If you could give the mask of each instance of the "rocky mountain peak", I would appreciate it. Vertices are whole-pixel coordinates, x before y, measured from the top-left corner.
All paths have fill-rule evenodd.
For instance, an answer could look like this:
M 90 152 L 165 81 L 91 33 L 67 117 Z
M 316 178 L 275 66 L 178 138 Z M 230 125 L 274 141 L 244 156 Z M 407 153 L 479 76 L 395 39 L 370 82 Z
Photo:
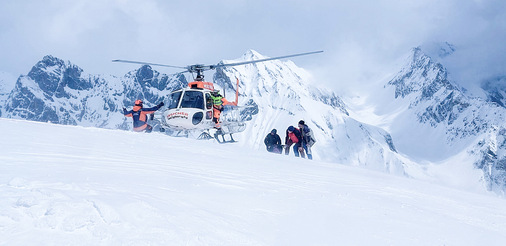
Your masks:
M 58 97 L 66 97 L 68 96 L 65 90 L 66 87 L 74 90 L 85 90 L 93 87 L 92 81 L 80 78 L 82 77 L 83 70 L 79 67 L 69 62 L 66 62 L 61 59 L 48 55 L 47 55 L 33 67 L 27 76 L 38 84 L 41 89 L 50 96 L 55 95 Z
M 154 72 L 151 66 L 149 65 L 143 65 L 137 70 L 136 75 L 139 82 L 143 83 L 143 82 L 152 80 L 154 76 Z
M 436 60 L 452 53 L 456 49 L 451 45 L 447 43 L 428 52 L 421 47 L 414 48 L 401 71 L 390 80 L 386 87 L 393 87 L 395 92 L 394 96 L 398 104 L 410 106 L 404 107 L 402 113 L 396 112 L 396 119 L 392 121 L 393 136 L 400 144 L 398 150 L 416 158 L 420 157 L 439 162 L 444 166 L 456 167 L 454 162 L 460 162 L 462 170 L 453 170 L 457 172 L 476 168 L 482 170 L 482 179 L 473 181 L 481 182 L 490 190 L 506 190 L 506 169 L 504 164 L 506 159 L 504 146 L 504 122 L 506 118 L 506 110 L 500 106 L 503 98 L 500 88 L 501 79 L 489 81 L 481 85 L 489 90 L 491 103 L 480 98 L 467 95 L 453 82 L 449 80 L 447 69 Z
M 421 49 L 421 46 L 413 49 L 411 54 L 408 59 L 408 63 L 404 67 L 388 84 L 395 86 L 395 98 L 401 97 L 403 98 L 409 95 L 414 95 L 419 100 L 428 100 L 434 97 L 435 94 L 442 89 L 459 91 L 458 87 L 456 86 L 448 80 L 448 76 L 446 68 L 440 63 L 436 62 Z
M 147 65 L 128 73 L 124 77 L 118 78 L 113 76 L 93 75 L 84 73 L 82 69 L 68 61 L 66 62 L 56 57 L 48 55 L 34 65 L 28 75 L 21 75 L 5 104 L 5 111 L 8 118 L 20 118 L 38 121 L 48 121 L 61 124 L 79 125 L 126 129 L 130 128 L 120 110 L 122 107 L 132 105 L 134 100 L 141 99 L 145 101 L 147 105 L 158 103 L 175 88 L 179 88 L 187 84 L 183 76 L 170 76 L 159 73 Z
M 247 61 L 249 60 L 253 60 L 264 59 L 268 57 L 264 56 L 256 51 L 251 49 L 249 49 L 241 56 L 241 60 Z
M 441 59 L 451 55 L 457 50 L 455 45 L 452 44 L 448 42 L 429 42 L 418 47 L 422 50 L 429 56 L 433 58 L 434 59 Z
M 496 76 L 494 77 L 484 81 L 481 83 L 481 87 L 485 92 L 487 96 L 487 101 L 489 101 L 498 105 L 504 108 L 506 108 L 506 76 Z

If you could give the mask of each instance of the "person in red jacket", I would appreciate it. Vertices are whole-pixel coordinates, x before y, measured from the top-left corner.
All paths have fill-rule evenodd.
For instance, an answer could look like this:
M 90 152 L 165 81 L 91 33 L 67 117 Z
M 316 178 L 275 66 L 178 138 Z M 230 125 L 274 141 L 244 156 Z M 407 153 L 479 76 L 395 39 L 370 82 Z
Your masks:
M 294 145 L 293 150 L 296 157 L 299 157 L 299 152 L 301 156 L 301 157 L 305 159 L 304 152 L 304 151 L 302 147 L 302 136 L 299 130 L 293 126 L 289 126 L 287 130 L 286 129 L 285 148 L 285 154 L 289 156 L 290 148 L 293 144 Z
M 143 108 L 143 104 L 142 100 L 136 100 L 134 104 L 133 110 L 127 111 L 126 108 L 123 108 L 123 112 L 126 117 L 132 117 L 133 119 L 133 130 L 137 132 L 141 132 L 144 131 L 148 133 L 152 132 L 152 128 L 151 126 L 147 124 L 147 115 L 153 113 L 163 106 L 164 105 L 163 101 L 156 106 L 151 108 Z

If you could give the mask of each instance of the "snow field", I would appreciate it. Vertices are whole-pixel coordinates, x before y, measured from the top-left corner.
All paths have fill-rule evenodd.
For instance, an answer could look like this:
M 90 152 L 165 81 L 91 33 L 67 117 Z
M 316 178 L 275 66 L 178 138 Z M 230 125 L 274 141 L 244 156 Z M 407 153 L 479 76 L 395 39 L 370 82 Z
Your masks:
M 263 149 L 251 150 L 239 144 L 220 145 L 214 142 L 170 137 L 158 133 L 146 134 L 123 131 L 58 125 L 0 118 L 1 140 L 0 169 L 0 245 L 444 245 L 502 245 L 506 236 L 506 200 L 490 195 L 472 193 L 374 171 L 331 163 L 304 160 L 289 156 L 266 153 Z

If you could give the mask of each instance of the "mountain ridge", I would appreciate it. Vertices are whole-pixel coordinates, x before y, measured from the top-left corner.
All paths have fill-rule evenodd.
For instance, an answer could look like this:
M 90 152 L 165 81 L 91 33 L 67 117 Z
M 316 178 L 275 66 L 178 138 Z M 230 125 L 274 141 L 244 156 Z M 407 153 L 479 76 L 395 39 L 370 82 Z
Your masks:
M 394 173 L 400 175 L 411 175 L 404 171 L 406 165 L 413 165 L 410 161 L 404 158 L 397 153 L 392 137 L 385 131 L 377 127 L 360 122 L 350 117 L 346 106 L 340 97 L 330 90 L 324 87 L 317 87 L 309 73 L 298 67 L 291 61 L 274 60 L 266 62 L 217 69 L 214 78 L 215 83 L 226 90 L 230 90 L 229 94 L 234 91 L 234 84 L 230 78 L 238 78 L 240 82 L 239 89 L 243 99 L 254 101 L 263 115 L 259 115 L 248 126 L 245 134 L 252 137 L 249 141 L 249 146 L 263 146 L 263 137 L 275 127 L 283 138 L 287 127 L 291 125 L 296 127 L 299 120 L 305 120 L 315 133 L 317 143 L 314 147 L 315 154 L 326 160 L 351 165 L 365 166 L 369 168 Z M 239 62 L 267 58 L 254 51 L 249 51 L 239 59 L 229 62 Z
M 393 129 L 398 129 L 393 132 L 394 138 L 401 141 L 400 146 L 417 146 L 418 150 L 414 148 L 409 151 L 402 151 L 405 153 L 428 157 L 423 151 L 432 151 L 432 155 L 439 156 L 438 162 L 448 165 L 461 152 L 469 158 L 463 163 L 466 168 L 476 168 L 482 170 L 482 177 L 480 181 L 490 190 L 497 190 L 502 193 L 506 185 L 506 158 L 504 154 L 506 146 L 502 141 L 505 137 L 504 123 L 506 119 L 506 110 L 496 103 L 484 100 L 478 97 L 469 96 L 456 84 L 449 80 L 447 71 L 445 67 L 426 54 L 419 47 L 414 49 L 408 63 L 385 87 L 388 91 L 391 87 L 395 92 L 394 100 L 401 104 L 409 105 L 402 114 L 396 118 Z M 401 132 L 417 132 L 421 132 L 412 139 L 400 137 Z M 408 122 L 407 118 L 412 118 Z
M 506 113 L 500 103 L 502 99 L 497 95 L 494 100 L 487 101 L 467 95 L 464 89 L 449 79 L 447 69 L 435 59 L 426 54 L 422 48 L 418 47 L 413 49 L 402 68 L 383 87 L 383 94 L 393 92 L 388 104 L 395 104 L 396 109 L 383 103 L 374 106 L 388 116 L 389 121 L 381 128 L 357 119 L 343 100 L 332 91 L 324 87 L 316 86 L 311 74 L 289 61 L 276 60 L 242 66 L 218 68 L 213 76 L 214 84 L 227 95 L 235 95 L 235 80 L 239 78 L 239 105 L 246 105 L 250 112 L 245 132 L 239 134 L 239 144 L 256 149 L 263 149 L 263 138 L 275 127 L 283 139 L 286 128 L 291 125 L 296 126 L 299 120 L 304 120 L 315 132 L 317 142 L 314 148 L 314 157 L 335 163 L 359 166 L 403 176 L 430 179 L 436 176 L 451 180 L 462 174 L 480 171 L 480 177 L 469 175 L 459 183 L 469 182 L 501 194 L 506 187 L 506 131 L 503 125 Z M 171 91 L 186 86 L 187 82 L 183 74 L 171 75 L 162 74 L 147 65 L 129 72 L 122 77 L 86 74 L 82 69 L 68 61 L 47 55 L 32 68 L 27 75 L 21 75 L 10 93 L 2 107 L 2 117 L 106 128 L 131 130 L 131 122 L 123 116 L 120 109 L 132 105 L 135 99 L 142 99 L 148 104 L 154 105 L 163 100 Z M 234 62 L 268 58 L 253 50 L 249 50 Z M 451 56 L 456 49 L 448 43 L 440 56 Z M 231 63 L 229 59 L 221 63 Z M 392 110 L 399 111 L 392 115 Z
M 48 55 L 36 64 L 27 75 L 21 75 L 6 101 L 5 108 L 7 118 L 20 118 L 38 121 L 47 121 L 62 124 L 93 126 L 107 128 L 132 129 L 122 115 L 118 113 L 124 105 L 131 105 L 135 99 L 141 99 L 152 104 L 156 104 L 163 99 L 162 93 L 183 86 L 186 82 L 184 76 L 169 76 L 153 71 L 151 67 L 146 65 L 133 72 L 128 73 L 122 77 L 86 74 L 81 68 L 67 61 Z
M 284 139 L 284 130 L 290 125 L 296 126 L 299 120 L 304 119 L 316 133 L 317 142 L 314 151 L 317 158 L 354 165 L 370 166 L 375 169 L 405 175 L 403 167 L 406 160 L 398 155 L 392 137 L 386 132 L 373 126 L 362 123 L 350 118 L 344 103 L 335 93 L 323 88 L 316 88 L 311 85 L 311 75 L 291 61 L 274 60 L 251 65 L 237 66 L 232 70 L 218 69 L 214 76 L 215 85 L 223 87 L 229 96 L 235 93 L 235 77 L 239 77 L 240 85 L 239 105 L 251 105 L 255 114 L 249 120 L 241 144 L 258 149 L 263 147 L 263 139 L 269 128 L 277 128 Z M 121 114 L 121 108 L 132 104 L 138 98 L 145 100 L 145 104 L 156 104 L 172 91 L 185 86 L 187 82 L 182 75 L 164 75 L 145 65 L 121 77 L 86 74 L 80 67 L 52 56 L 46 56 L 25 75 L 21 75 L 6 104 L 6 117 L 73 125 L 91 126 L 114 129 L 131 129 L 131 122 Z M 263 55 L 250 49 L 239 60 L 263 59 Z M 336 139 L 343 139 L 339 146 Z M 232 75 L 230 71 L 241 72 Z M 316 113 L 315 108 L 323 110 Z

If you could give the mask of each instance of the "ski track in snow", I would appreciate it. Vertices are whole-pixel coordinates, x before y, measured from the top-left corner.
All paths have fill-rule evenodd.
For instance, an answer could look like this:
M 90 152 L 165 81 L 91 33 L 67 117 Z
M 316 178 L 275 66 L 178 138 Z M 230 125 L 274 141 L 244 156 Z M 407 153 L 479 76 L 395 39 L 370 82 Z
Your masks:
M 472 193 L 415 180 L 359 168 L 330 163 L 297 159 L 292 156 L 278 155 L 247 149 L 238 144 L 220 145 L 214 142 L 169 137 L 161 134 L 142 134 L 124 131 L 57 125 L 0 118 L 1 140 L 0 171 L 0 245 L 503 245 L 506 234 L 506 200 L 491 195 Z

